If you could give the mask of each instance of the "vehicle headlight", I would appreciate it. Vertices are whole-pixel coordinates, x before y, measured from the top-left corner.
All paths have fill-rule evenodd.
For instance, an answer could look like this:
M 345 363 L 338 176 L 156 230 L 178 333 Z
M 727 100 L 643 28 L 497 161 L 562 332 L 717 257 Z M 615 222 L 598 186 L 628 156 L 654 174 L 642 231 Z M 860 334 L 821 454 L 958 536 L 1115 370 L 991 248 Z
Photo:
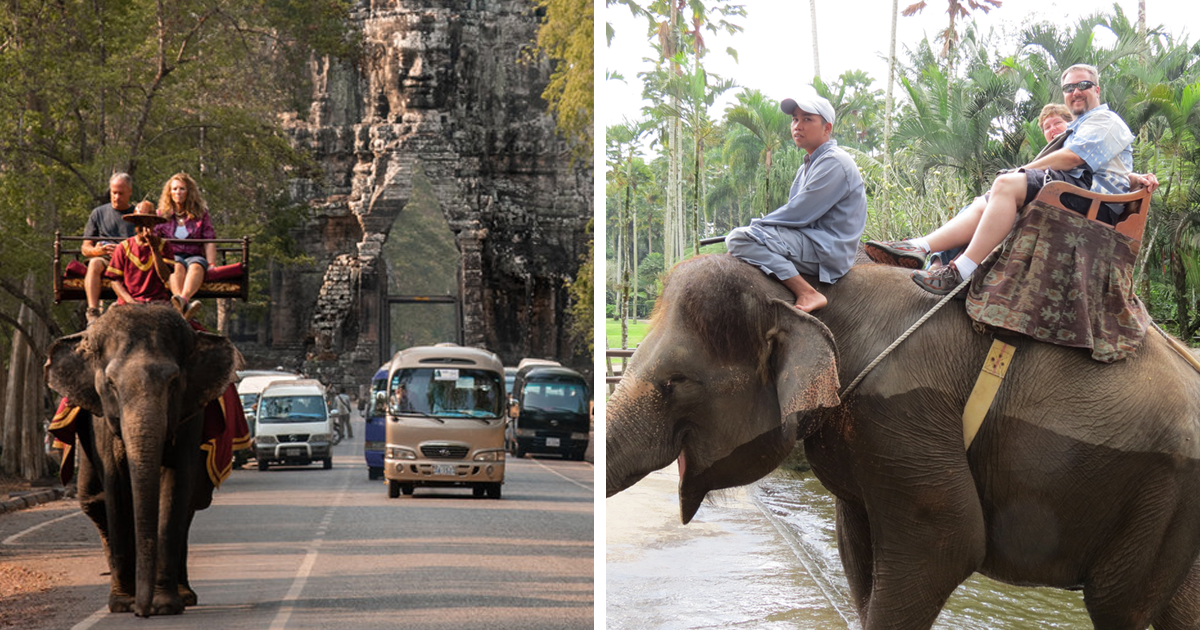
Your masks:
M 588 439 L 587 434 L 585 433 L 571 433 L 571 440 L 584 440 Z
M 328 442 L 332 440 L 330 434 L 311 434 L 309 442 Z
M 261 435 L 255 437 L 255 443 L 261 445 L 265 445 L 278 444 L 278 440 L 276 436 L 272 435 Z
M 417 459 L 415 451 L 407 448 L 397 447 L 388 447 L 386 451 L 387 458 L 392 459 L 409 460 L 413 460 Z
M 490 450 L 488 451 L 481 451 L 476 454 L 473 459 L 475 461 L 504 461 L 504 452 L 501 450 Z

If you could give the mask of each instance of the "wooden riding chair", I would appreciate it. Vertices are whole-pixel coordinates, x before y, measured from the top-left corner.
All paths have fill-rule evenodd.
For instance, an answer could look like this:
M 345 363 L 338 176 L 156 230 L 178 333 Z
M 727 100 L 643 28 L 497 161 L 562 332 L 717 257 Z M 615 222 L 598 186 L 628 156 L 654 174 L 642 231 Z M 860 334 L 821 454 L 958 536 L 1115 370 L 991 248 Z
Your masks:
M 1086 217 L 1103 225 L 1109 225 L 1096 220 L 1101 203 L 1124 204 L 1125 209 L 1116 225 L 1110 227 L 1135 241 L 1135 254 L 1139 250 L 1150 205 L 1151 194 L 1144 188 L 1130 193 L 1119 195 L 1106 195 L 1082 189 L 1065 182 L 1055 181 L 1043 187 L 1035 199 L 1068 212 L 1075 212 L 1065 207 L 1061 200 L 1062 194 L 1071 194 L 1089 200 L 1090 204 Z

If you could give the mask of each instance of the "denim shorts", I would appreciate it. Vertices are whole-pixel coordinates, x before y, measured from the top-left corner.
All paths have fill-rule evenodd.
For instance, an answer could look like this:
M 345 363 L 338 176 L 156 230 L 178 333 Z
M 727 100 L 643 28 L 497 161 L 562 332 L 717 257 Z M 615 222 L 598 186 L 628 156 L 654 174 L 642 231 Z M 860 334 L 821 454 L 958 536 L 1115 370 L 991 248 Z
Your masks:
M 174 260 L 178 263 L 185 265 L 187 267 L 193 264 L 197 264 L 201 265 L 203 269 L 207 270 L 208 266 L 207 260 L 204 256 L 198 255 L 193 255 L 189 256 L 178 254 L 174 256 Z

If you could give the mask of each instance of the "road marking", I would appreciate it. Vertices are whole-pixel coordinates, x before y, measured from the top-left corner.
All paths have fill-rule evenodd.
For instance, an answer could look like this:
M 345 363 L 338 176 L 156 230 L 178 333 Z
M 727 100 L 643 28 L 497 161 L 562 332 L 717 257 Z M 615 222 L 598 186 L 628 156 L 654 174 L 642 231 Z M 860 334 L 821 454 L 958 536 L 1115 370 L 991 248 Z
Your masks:
M 87 630 L 93 626 L 109 613 L 107 606 L 107 605 L 99 609 L 90 616 L 84 620 L 72 627 L 71 630 Z
M 14 545 L 16 540 L 26 535 L 34 532 L 42 528 L 67 519 L 84 514 L 81 509 L 42 523 L 28 528 L 20 532 L 14 534 L 4 539 L 0 544 L 7 545 Z
M 579 487 L 590 492 L 593 488 L 564 475 L 550 467 L 535 459 L 530 460 L 542 468 Z
M 297 600 L 301 594 L 318 556 L 321 546 L 330 526 L 333 516 L 340 505 L 350 485 L 349 469 L 347 469 L 343 486 L 337 493 L 332 504 L 328 508 L 319 526 L 313 539 L 309 544 L 305 558 L 298 570 L 295 579 L 282 601 L 282 605 L 279 612 L 271 624 L 268 630 L 284 630 L 295 607 L 290 603 Z

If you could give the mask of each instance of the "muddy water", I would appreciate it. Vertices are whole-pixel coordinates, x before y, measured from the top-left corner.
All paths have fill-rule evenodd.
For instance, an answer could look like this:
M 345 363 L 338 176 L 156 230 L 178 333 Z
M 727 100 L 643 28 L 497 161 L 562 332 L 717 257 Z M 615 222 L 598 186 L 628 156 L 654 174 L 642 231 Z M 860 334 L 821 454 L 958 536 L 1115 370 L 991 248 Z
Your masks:
M 666 468 L 606 502 L 606 616 L 608 629 L 653 629 L 748 628 L 774 630 L 858 628 L 835 545 L 833 497 L 810 475 L 769 477 L 750 489 L 734 490 L 704 505 L 690 525 L 679 525 L 675 475 Z M 976 575 L 957 589 L 933 627 L 942 630 L 1031 630 L 1035 628 L 1091 629 L 1079 592 L 1011 587 Z

